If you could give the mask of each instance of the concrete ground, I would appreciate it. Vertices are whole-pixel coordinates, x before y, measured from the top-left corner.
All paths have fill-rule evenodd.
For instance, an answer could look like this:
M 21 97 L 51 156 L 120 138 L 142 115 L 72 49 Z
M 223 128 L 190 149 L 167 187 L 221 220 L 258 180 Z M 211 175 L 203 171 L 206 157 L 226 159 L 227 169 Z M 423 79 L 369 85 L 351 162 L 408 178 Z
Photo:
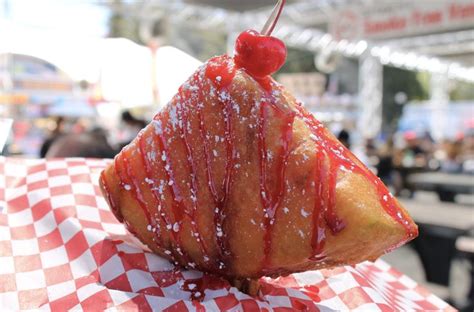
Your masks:
M 471 281 L 471 263 L 463 259 L 453 259 L 450 276 L 450 286 L 446 287 L 426 282 L 422 265 L 418 256 L 414 249 L 410 246 L 403 246 L 381 258 L 399 270 L 443 299 L 451 298 L 452 303 L 456 306 L 461 307 L 465 302 Z M 451 226 L 459 225 L 462 228 L 474 226 L 474 196 L 458 196 L 455 204 L 448 204 L 440 202 L 434 193 L 426 192 L 416 192 L 414 199 L 400 199 L 410 213 L 417 222 L 417 217 L 422 219 L 429 218 L 431 223 L 447 224 Z M 445 210 L 449 210 L 448 216 Z

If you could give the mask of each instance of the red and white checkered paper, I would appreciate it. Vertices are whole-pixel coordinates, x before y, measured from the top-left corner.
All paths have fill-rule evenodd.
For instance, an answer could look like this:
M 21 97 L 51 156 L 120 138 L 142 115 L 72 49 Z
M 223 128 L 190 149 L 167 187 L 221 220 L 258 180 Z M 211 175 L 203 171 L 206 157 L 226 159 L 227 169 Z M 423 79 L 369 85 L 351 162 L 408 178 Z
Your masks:
M 354 310 L 364 311 L 415 310 L 453 310 L 449 305 L 382 261 L 360 264 L 355 267 L 346 266 L 330 270 L 312 271 L 296 274 L 283 278 L 261 280 L 262 288 L 259 298 L 254 298 L 240 292 L 226 282 L 196 271 L 180 270 L 162 258 L 147 251 L 139 242 L 126 232 L 124 226 L 115 219 L 100 192 L 98 185 L 99 174 L 109 161 L 77 158 L 50 160 L 26 160 L 0 157 L 0 310 L 10 309 L 14 310 L 36 308 L 61 312 L 68 309 L 97 310 L 218 311 L 286 311 L 303 310 L 307 311 Z M 185 279 L 211 279 L 212 289 L 205 289 L 205 299 L 200 303 L 190 300 L 190 292 L 181 289 Z

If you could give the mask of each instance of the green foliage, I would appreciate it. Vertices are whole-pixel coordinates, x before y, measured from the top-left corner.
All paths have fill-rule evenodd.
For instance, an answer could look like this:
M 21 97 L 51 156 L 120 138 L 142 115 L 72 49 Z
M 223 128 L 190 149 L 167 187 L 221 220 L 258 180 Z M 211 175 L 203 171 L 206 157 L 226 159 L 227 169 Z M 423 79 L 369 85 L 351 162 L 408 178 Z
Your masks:
M 468 100 L 470 101 L 474 101 L 474 83 L 472 83 L 461 81 L 456 81 L 454 87 L 450 93 L 450 99 L 453 101 L 464 101 Z
M 279 73 L 291 73 L 312 72 L 316 72 L 317 70 L 314 64 L 314 53 L 306 50 L 302 50 L 288 47 L 288 52 L 286 61 L 282 68 L 279 71 Z
M 193 55 L 197 58 L 204 61 L 214 56 L 224 54 L 226 53 L 226 34 L 223 32 L 217 32 L 213 29 L 190 29 L 186 32 L 188 45 L 189 43 L 193 49 Z
M 121 12 L 126 11 L 126 4 L 121 0 L 113 0 L 110 5 L 111 9 L 111 13 L 110 17 L 108 21 L 109 31 L 108 36 L 113 38 L 118 37 L 123 37 L 129 39 L 138 43 L 142 43 L 138 31 L 138 22 L 133 16 L 127 15 Z
M 431 74 L 428 72 L 425 71 L 421 71 L 416 73 L 416 77 L 423 91 L 422 93 L 426 96 L 419 99 L 420 100 L 427 99 L 428 96 L 429 98 L 431 86 Z M 415 100 L 418 100 L 418 98 L 415 98 Z
M 403 105 L 397 104 L 395 100 L 395 95 L 400 92 L 406 93 L 407 101 L 418 100 L 427 100 L 429 96 L 425 86 L 421 83 L 416 72 L 406 70 L 387 66 L 384 66 L 383 71 L 383 130 L 389 132 L 393 132 L 396 128 L 403 109 Z

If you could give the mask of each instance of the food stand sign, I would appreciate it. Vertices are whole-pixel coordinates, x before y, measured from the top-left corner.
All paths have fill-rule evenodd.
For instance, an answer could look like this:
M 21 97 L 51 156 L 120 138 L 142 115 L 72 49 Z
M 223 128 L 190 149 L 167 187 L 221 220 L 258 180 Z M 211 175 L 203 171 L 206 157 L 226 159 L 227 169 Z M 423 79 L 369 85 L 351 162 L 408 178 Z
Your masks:
M 330 19 L 329 28 L 331 34 L 337 39 L 384 39 L 415 35 L 459 29 L 466 29 L 474 27 L 474 2 L 471 0 L 457 0 L 453 1 L 418 1 L 420 2 L 408 1 L 392 2 L 382 6 L 368 9 L 357 7 L 347 7 L 342 10 L 335 11 Z
M 0 83 L 0 91 L 3 90 L 0 94 L 0 104 L 50 104 L 55 102 L 56 100 L 72 94 L 74 85 L 73 81 L 63 72 L 54 65 L 44 60 L 32 56 L 19 54 L 9 54 L 7 59 L 7 54 L 0 54 L 0 78 L 3 81 L 8 81 L 8 83 Z

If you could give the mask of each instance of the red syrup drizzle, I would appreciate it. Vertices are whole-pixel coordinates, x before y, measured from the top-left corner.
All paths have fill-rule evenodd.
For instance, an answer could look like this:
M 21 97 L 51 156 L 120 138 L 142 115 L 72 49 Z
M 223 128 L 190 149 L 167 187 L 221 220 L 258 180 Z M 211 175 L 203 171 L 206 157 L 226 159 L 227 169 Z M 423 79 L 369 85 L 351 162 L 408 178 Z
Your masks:
M 205 296 L 205 290 L 211 290 L 228 289 L 230 284 L 226 281 L 218 277 L 204 273 L 204 274 L 201 278 L 191 279 L 186 279 L 181 287 L 182 290 L 187 291 L 191 293 L 191 298 L 193 301 L 193 305 L 196 307 L 202 306 L 198 303 L 203 300 Z
M 281 1 L 279 5 L 277 15 L 271 17 L 270 29 L 265 29 L 263 34 L 250 30 L 243 32 L 237 37 L 235 49 L 235 62 L 259 83 L 273 101 L 273 89 L 278 90 L 279 86 L 273 83 L 269 75 L 279 69 L 284 63 L 286 56 L 286 48 L 283 42 L 276 38 L 270 36 L 280 14 L 285 1 Z M 282 129 L 283 136 L 288 141 L 283 144 L 284 148 L 280 153 L 280 161 L 276 164 L 280 174 L 275 184 L 277 195 L 270 193 L 267 186 L 267 180 L 266 165 L 268 160 L 264 132 L 266 115 L 265 115 L 265 102 L 261 104 L 258 122 L 258 133 L 260 172 L 260 196 L 262 205 L 264 209 L 264 227 L 265 231 L 264 240 L 264 255 L 263 268 L 271 266 L 269 262 L 271 251 L 271 234 L 274 222 L 275 212 L 279 205 L 284 191 L 285 170 L 287 165 L 285 158 L 288 157 L 287 150 L 291 136 L 285 135 L 292 127 L 296 112 L 289 110 L 288 114 L 291 121 L 288 125 L 289 129 Z M 313 226 L 312 243 L 314 251 L 320 253 L 324 244 L 325 232 L 321 224 L 320 216 L 324 215 L 324 220 L 334 235 L 346 226 L 336 215 L 334 211 L 335 201 L 335 190 L 337 170 L 330 161 L 328 170 L 323 162 L 327 153 L 323 141 L 318 148 L 321 152 L 316 155 L 318 159 L 315 185 L 317 196 L 313 214 Z M 322 181 L 326 182 L 324 190 Z M 276 107 L 274 101 L 271 107 Z
M 204 142 L 204 148 L 207 165 L 208 185 L 214 200 L 215 205 L 214 212 L 214 227 L 216 234 L 215 236 L 219 252 L 220 261 L 219 265 L 219 269 L 224 269 L 228 258 L 231 257 L 228 239 L 224 229 L 225 212 L 227 205 L 233 180 L 234 166 L 236 154 L 232 121 L 232 102 L 227 92 L 227 87 L 232 81 L 235 74 L 235 70 L 232 59 L 226 55 L 213 58 L 209 60 L 205 69 L 205 76 L 212 81 L 217 90 L 217 97 L 224 110 L 224 120 L 225 124 L 224 139 L 226 146 L 226 156 L 225 177 L 223 183 L 223 195 L 219 197 L 214 179 L 212 177 L 208 142 L 205 135 L 205 129 L 201 110 L 199 108 L 200 128 L 201 136 Z
M 197 223 L 197 201 L 198 191 L 196 178 L 197 172 L 197 165 L 193 155 L 191 146 L 189 142 L 189 131 L 187 131 L 188 127 L 190 128 L 188 113 L 190 106 L 198 106 L 200 103 L 187 102 L 193 99 L 190 92 L 181 86 L 179 90 L 179 96 L 180 100 L 184 101 L 177 109 L 177 113 L 178 117 L 181 117 L 182 127 L 181 140 L 186 149 L 187 159 L 188 166 L 191 172 L 191 193 L 193 205 L 189 215 L 193 232 L 199 243 L 201 250 L 201 252 L 204 256 L 205 262 L 209 262 L 210 260 L 208 249 L 200 233 L 198 224 Z M 214 267 L 211 270 L 216 271 L 217 269 L 217 265 L 213 263 Z
M 196 310 L 196 312 L 204 312 L 206 311 L 205 307 L 198 301 L 194 300 L 193 299 L 192 304 Z
M 219 213 L 224 210 L 224 206 L 226 201 L 226 193 L 223 197 L 219 197 L 213 177 L 212 172 L 212 167 L 209 143 L 209 141 L 206 137 L 207 132 L 204 121 L 201 105 L 196 106 L 199 123 L 199 131 L 200 135 L 203 145 L 204 154 L 206 165 L 206 174 L 208 181 L 207 185 L 210 193 L 212 196 L 215 208 L 213 206 L 214 214 L 214 226 L 216 243 L 219 248 L 219 262 L 223 263 L 224 255 L 225 251 L 228 250 L 226 242 L 219 241 L 217 234 L 217 226 L 220 219 Z M 198 103 L 203 103 L 203 99 L 200 92 L 199 94 Z M 195 83 L 198 81 L 198 77 L 197 72 L 193 78 L 193 82 Z M 227 171 L 227 165 L 225 178 L 228 176 Z M 224 181 L 224 185 L 230 184 Z M 221 264 L 218 266 L 223 268 Z M 222 226 L 221 229 L 222 232 Z
M 324 179 L 322 175 L 323 165 L 323 158 L 319 157 L 315 157 L 315 177 L 314 181 L 315 191 L 315 201 L 312 215 L 313 231 L 312 229 L 311 243 L 313 251 L 311 259 L 316 260 L 320 260 L 324 259 L 324 256 L 321 257 L 324 246 L 326 235 L 325 231 L 324 214 L 324 208 L 326 204 L 324 196 Z
M 329 137 L 324 127 L 315 119 L 313 115 L 305 111 L 301 106 L 296 106 L 296 113 L 308 126 L 314 136 L 313 140 L 319 152 L 316 158 L 315 187 L 316 194 L 313 215 L 312 245 L 313 251 L 312 260 L 324 260 L 323 249 L 326 236 L 325 229 L 325 224 L 334 235 L 343 230 L 346 225 L 337 215 L 335 211 L 336 199 L 335 193 L 338 171 L 342 167 L 365 176 L 376 188 L 379 195 L 379 200 L 388 214 L 405 228 L 407 237 L 413 237 L 417 230 L 412 227 L 404 214 L 397 208 L 393 198 L 381 181 L 367 169 L 352 161 L 350 152 L 337 141 Z M 275 211 L 279 205 L 279 196 L 271 198 L 266 183 L 266 167 L 267 159 L 265 143 L 264 125 L 266 116 L 264 108 L 266 101 L 260 107 L 258 130 L 260 167 L 260 183 L 261 201 L 264 208 L 265 217 L 264 256 L 263 268 L 268 267 L 271 251 L 271 234 L 274 221 Z M 268 94 L 273 88 L 270 77 L 255 79 Z M 284 187 L 284 177 L 286 162 L 279 163 L 279 180 L 276 184 Z M 281 196 L 283 192 L 281 188 L 276 192 Z M 328 165 L 324 163 L 327 155 Z M 284 151 L 279 155 L 285 155 Z M 294 119 L 294 115 L 289 117 Z
M 264 238 L 264 268 L 270 265 L 269 258 L 271 251 L 271 236 L 276 213 L 284 194 L 285 174 L 289 152 L 288 148 L 292 137 L 292 127 L 295 116 L 301 118 L 311 130 L 318 152 L 315 167 L 315 201 L 313 215 L 313 229 L 312 236 L 313 260 L 320 260 L 324 258 L 323 249 L 326 236 L 325 224 L 334 235 L 345 229 L 345 223 L 336 216 L 335 209 L 335 190 L 338 170 L 342 168 L 364 175 L 376 187 L 380 201 L 387 213 L 406 229 L 407 237 L 415 237 L 416 229 L 408 222 L 407 217 L 404 213 L 397 209 L 394 199 L 380 180 L 367 169 L 353 160 L 350 152 L 328 134 L 320 122 L 311 114 L 298 105 L 293 113 L 284 112 L 275 105 L 275 99 L 271 96 L 272 80 L 268 77 L 255 79 L 266 92 L 267 97 L 261 104 L 259 112 L 258 125 L 258 131 L 261 203 L 268 218 L 264 218 L 265 233 Z M 230 256 L 229 243 L 223 225 L 232 181 L 236 150 L 235 150 L 232 120 L 232 102 L 229 96 L 220 96 L 225 93 L 235 74 L 235 68 L 231 58 L 225 55 L 210 59 L 205 68 L 205 76 L 212 81 L 217 88 L 219 100 L 224 108 L 225 122 L 226 163 L 225 176 L 223 183 L 223 195 L 219 196 L 212 174 L 208 139 L 201 108 L 202 98 L 195 104 L 199 120 L 199 129 L 203 144 L 209 190 L 213 197 L 215 205 L 214 216 L 215 236 L 219 251 L 220 258 L 219 269 L 224 269 L 225 260 Z M 277 169 L 280 174 L 274 192 L 270 192 L 267 182 L 267 154 L 264 131 L 267 115 L 265 107 L 273 108 L 275 115 L 283 120 L 282 133 L 282 143 Z M 171 191 L 175 205 L 172 210 L 175 215 L 175 220 L 182 222 L 186 209 L 172 173 L 168 150 L 164 135 L 157 136 L 160 149 L 166 153 L 166 163 L 168 179 L 172 182 Z M 184 131 L 182 138 L 188 154 L 188 165 L 195 175 L 196 165 L 192 156 L 191 149 Z M 186 127 L 187 115 L 186 110 L 181 110 L 180 114 Z M 190 81 L 200 87 L 197 72 Z M 197 196 L 195 180 L 191 182 L 193 196 Z M 112 209 L 117 216 L 122 216 L 110 199 Z M 174 236 L 178 249 L 180 245 L 179 236 Z M 189 217 L 194 221 L 196 215 L 192 212 Z M 183 99 L 186 95 L 180 88 L 180 95 Z M 104 188 L 108 188 L 103 178 Z M 324 163 L 327 155 L 328 164 Z M 137 202 L 141 203 L 138 197 Z
M 259 107 L 259 115 L 257 125 L 258 133 L 259 169 L 260 175 L 259 179 L 260 197 L 264 215 L 264 257 L 262 265 L 264 269 L 270 266 L 273 227 L 277 209 L 280 205 L 285 191 L 285 175 L 291 140 L 293 123 L 296 113 L 291 111 L 284 111 L 276 105 L 276 101 L 271 92 L 276 88 L 269 77 L 255 79 L 265 92 L 265 96 Z M 324 158 L 322 153 L 316 180 L 321 187 L 320 191 L 322 196 L 317 199 L 322 200 L 324 197 L 324 202 L 318 210 L 318 218 L 323 215 L 325 223 L 335 235 L 346 226 L 336 215 L 334 211 L 335 199 L 336 168 L 331 165 L 329 170 L 322 163 Z M 268 113 L 266 108 L 273 109 L 274 115 L 282 120 L 281 136 L 282 144 L 281 150 L 278 156 L 279 160 L 277 166 L 278 174 L 278 181 L 274 183 L 274 191 L 270 190 L 267 179 L 267 151 L 264 131 Z M 211 59 L 206 69 L 206 76 L 214 82 L 219 91 L 230 83 L 235 73 L 235 69 L 231 70 L 230 60 L 228 56 L 222 56 Z M 318 219 L 317 222 L 318 226 L 313 226 L 313 249 L 320 255 L 324 242 L 325 235 L 323 223 Z M 227 161 L 225 185 L 230 185 L 233 163 L 233 158 L 228 157 L 236 151 L 228 152 L 235 149 L 232 143 L 232 136 L 229 136 L 230 131 L 226 131 L 227 153 Z M 216 197 L 215 185 L 210 172 L 209 159 L 209 152 L 206 140 L 204 146 L 208 163 L 208 174 L 211 193 Z M 217 207 L 215 215 L 215 224 L 219 225 L 221 214 L 225 207 Z M 226 118 L 227 122 L 231 119 L 227 117 L 231 111 L 230 102 L 225 105 Z M 219 244 L 221 252 L 229 247 Z M 201 114 L 201 132 L 205 132 Z M 229 189 L 225 188 L 224 197 L 228 194 Z M 230 125 L 226 123 L 226 129 Z M 326 153 L 326 149 L 320 148 Z M 227 244 L 229 243 L 223 240 L 221 241 Z
M 205 289 L 207 288 L 204 282 L 203 283 L 204 279 L 192 279 L 188 280 L 185 280 L 183 286 L 182 285 L 182 290 L 187 291 L 191 293 L 191 298 L 194 302 L 194 300 L 198 301 L 198 302 L 203 300 L 205 295 Z
M 276 103 L 276 100 L 271 92 L 266 92 L 264 100 L 260 104 L 257 125 L 258 133 L 257 133 L 259 157 L 259 168 L 260 176 L 259 180 L 260 196 L 261 203 L 264 210 L 264 257 L 262 265 L 265 269 L 270 266 L 272 241 L 273 226 L 275 222 L 276 212 L 282 201 L 285 190 L 285 180 L 288 157 L 290 153 L 289 148 L 292 140 L 293 124 L 295 116 L 294 112 L 282 110 Z M 276 182 L 274 183 L 275 189 L 271 191 L 268 184 L 267 171 L 268 156 L 265 139 L 265 124 L 267 123 L 268 111 L 271 108 L 277 118 L 281 119 L 282 124 L 281 129 L 281 147 L 278 156 L 277 171 L 279 174 Z M 265 81 L 264 90 L 271 90 L 271 82 Z
M 150 162 L 145 151 L 145 141 L 142 136 L 138 141 L 138 145 L 143 164 L 144 164 L 146 176 L 149 179 L 154 182 L 150 186 L 150 190 L 153 196 L 157 203 L 157 207 L 161 207 L 161 209 L 157 209 L 156 215 L 160 218 L 162 223 L 164 224 L 166 228 L 172 228 L 173 225 L 171 221 L 163 210 L 161 210 L 165 208 L 161 199 L 160 195 L 157 191 L 154 178 L 152 179 L 153 175 L 151 171 L 152 166 Z M 171 246 L 169 250 L 171 253 L 171 257 L 174 262 L 180 257 L 174 247 L 175 246 L 183 250 L 180 238 L 177 232 L 170 230 L 169 235 L 171 242 Z M 160 247 L 165 248 L 163 240 Z M 161 227 L 157 228 L 162 231 Z M 157 235 L 160 235 L 158 231 Z
M 175 232 L 175 241 L 177 249 L 176 251 L 184 257 L 186 264 L 191 264 L 190 258 L 182 246 L 181 237 L 179 234 L 179 227 L 177 232 L 174 228 L 176 223 L 180 227 L 182 227 L 185 215 L 191 218 L 191 223 L 194 232 L 196 229 L 194 213 L 189 214 L 186 208 L 178 185 L 173 173 L 170 155 L 171 154 L 164 135 L 165 131 L 165 128 L 163 124 L 162 129 L 158 134 L 155 130 L 154 142 L 158 144 L 159 148 L 158 150 L 162 151 L 163 155 L 156 155 L 164 162 L 165 166 L 166 180 L 168 180 L 167 184 L 173 200 L 173 205 L 171 208 L 175 222 L 169 232 Z M 162 122 L 160 113 L 154 117 L 155 122 Z
M 343 147 L 341 143 L 329 136 L 327 132 L 323 126 L 314 116 L 299 105 L 296 108 L 298 116 L 306 123 L 314 136 L 313 140 L 316 144 L 318 148 L 323 150 L 328 156 L 329 163 L 328 176 L 329 187 L 327 191 L 327 203 L 325 217 L 326 223 L 334 235 L 342 230 L 345 226 L 342 220 L 338 219 L 334 211 L 335 201 L 335 187 L 338 169 L 342 167 L 355 173 L 363 175 L 376 189 L 379 197 L 379 201 L 387 213 L 395 220 L 405 228 L 406 234 L 406 238 L 411 238 L 416 236 L 417 230 L 408 220 L 408 216 L 399 209 L 398 209 L 393 197 L 389 192 L 385 185 L 368 169 L 352 160 L 350 151 Z M 313 240 L 313 246 L 320 250 L 321 244 L 314 244 Z M 313 239 L 318 235 L 313 232 Z M 317 227 L 313 227 L 313 231 L 317 230 Z M 329 155 L 336 155 L 334 157 Z
M 134 200 L 138 203 L 144 214 L 147 220 L 148 224 L 152 224 L 153 220 L 151 217 L 150 213 L 140 191 L 139 186 L 134 176 L 128 161 L 124 153 L 122 153 L 114 158 L 114 166 L 117 176 L 119 177 L 120 183 L 124 189 L 126 184 L 130 187 L 130 191 Z M 127 220 L 125 220 L 125 224 L 128 230 L 134 235 L 138 236 L 135 230 Z M 156 235 L 153 239 L 156 240 Z M 121 212 L 120 214 L 123 218 Z
M 339 142 L 334 141 L 326 135 L 324 126 L 318 121 L 310 113 L 305 111 L 302 107 L 297 105 L 296 108 L 298 117 L 302 119 L 310 129 L 313 135 L 311 138 L 316 145 L 318 151 L 316 159 L 317 163 L 315 167 L 317 168 L 315 176 L 315 191 L 318 196 L 319 201 L 315 201 L 315 212 L 313 212 L 313 219 L 315 219 L 314 215 L 317 209 L 323 216 L 325 223 L 333 234 L 337 234 L 344 229 L 346 225 L 342 220 L 338 218 L 335 212 L 335 190 L 338 170 L 342 166 L 347 168 L 353 170 L 356 166 L 347 156 L 342 146 Z M 313 226 L 313 246 L 317 249 L 321 249 L 324 242 L 320 238 L 320 230 L 319 226 Z M 329 163 L 325 166 L 324 162 L 327 157 Z M 333 154 L 344 156 L 342 157 L 332 157 Z

